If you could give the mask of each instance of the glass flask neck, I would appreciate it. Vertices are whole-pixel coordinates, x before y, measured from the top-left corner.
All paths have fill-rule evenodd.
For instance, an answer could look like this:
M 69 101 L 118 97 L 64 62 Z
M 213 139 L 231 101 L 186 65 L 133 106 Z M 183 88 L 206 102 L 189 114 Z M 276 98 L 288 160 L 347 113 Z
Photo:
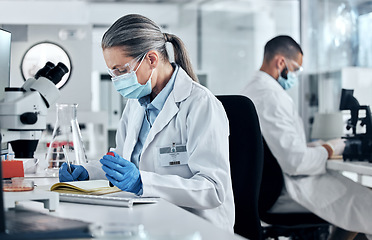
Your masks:
M 57 114 L 57 118 L 58 120 L 64 122 L 65 120 L 67 124 L 68 123 L 72 120 L 76 120 L 77 118 L 77 110 L 78 104 L 72 104 L 58 103 L 56 104 Z

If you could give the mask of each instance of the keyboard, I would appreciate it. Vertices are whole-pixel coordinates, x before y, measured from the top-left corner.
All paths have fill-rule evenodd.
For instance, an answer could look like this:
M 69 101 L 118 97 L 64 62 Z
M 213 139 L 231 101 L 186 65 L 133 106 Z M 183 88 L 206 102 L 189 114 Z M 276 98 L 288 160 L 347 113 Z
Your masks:
M 123 207 L 132 207 L 134 203 L 135 204 L 140 203 L 156 203 L 158 200 L 158 198 L 150 197 L 122 197 L 102 195 L 93 195 L 75 194 L 63 193 L 59 193 L 59 197 L 60 201 L 67 202 L 90 204 L 110 206 Z

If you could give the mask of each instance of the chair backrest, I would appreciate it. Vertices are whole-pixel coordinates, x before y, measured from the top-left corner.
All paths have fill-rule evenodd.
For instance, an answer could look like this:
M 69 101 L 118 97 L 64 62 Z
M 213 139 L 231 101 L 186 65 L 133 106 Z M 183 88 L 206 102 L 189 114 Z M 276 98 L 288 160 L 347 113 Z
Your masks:
M 262 178 L 260 187 L 259 202 L 259 210 L 260 216 L 264 221 L 265 217 L 265 214 L 273 205 L 276 201 L 280 195 L 284 185 L 284 181 L 283 174 L 281 168 L 276 159 L 273 155 L 266 142 L 263 138 L 264 152 L 264 160 Z
M 284 186 L 284 179 L 282 170 L 276 158 L 274 157 L 265 140 L 263 138 L 264 150 L 264 163 L 259 198 L 259 211 L 260 219 L 270 225 L 263 227 L 263 238 L 277 239 L 281 236 L 290 238 L 291 239 L 328 239 L 329 229 L 329 223 L 312 213 L 304 212 L 273 213 L 268 211 L 277 200 L 281 193 Z
M 262 233 L 261 225 L 258 210 L 258 202 L 263 162 L 263 145 L 259 122 L 255 107 L 252 101 L 248 98 L 244 96 L 234 95 L 228 95 L 224 96 L 217 96 L 223 105 L 227 114 L 229 120 L 230 130 L 229 142 L 231 175 L 234 194 L 235 208 L 235 221 L 234 232 L 242 236 L 253 240 L 257 239 L 261 239 Z

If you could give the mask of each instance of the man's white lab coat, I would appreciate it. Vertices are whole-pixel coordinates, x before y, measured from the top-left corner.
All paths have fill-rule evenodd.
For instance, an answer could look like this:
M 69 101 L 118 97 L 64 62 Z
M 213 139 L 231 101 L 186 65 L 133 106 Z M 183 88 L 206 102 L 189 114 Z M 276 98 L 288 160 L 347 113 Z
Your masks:
M 322 147 L 307 147 L 306 139 L 302 120 L 299 115 L 293 102 L 290 97 L 274 78 L 262 71 L 258 71 L 253 77 L 242 92 L 242 94 L 250 98 L 255 104 L 258 114 L 262 133 L 272 153 L 276 158 L 283 171 L 285 184 L 284 194 L 288 194 L 291 201 L 293 200 L 315 214 L 333 224 L 346 230 L 372 234 L 372 192 L 367 188 L 346 178 L 338 172 L 326 170 L 326 163 L 328 155 L 327 151 Z M 280 207 L 274 204 L 274 208 L 280 211 Z

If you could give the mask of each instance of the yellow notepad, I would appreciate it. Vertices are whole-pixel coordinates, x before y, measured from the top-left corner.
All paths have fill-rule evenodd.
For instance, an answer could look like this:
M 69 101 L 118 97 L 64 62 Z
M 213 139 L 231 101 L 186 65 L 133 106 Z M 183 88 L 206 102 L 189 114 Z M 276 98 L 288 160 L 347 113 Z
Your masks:
M 109 185 L 109 181 L 107 180 L 86 180 L 88 181 L 83 181 L 63 182 L 57 183 L 51 186 L 50 190 L 53 191 L 61 193 L 83 194 L 90 195 L 100 195 L 117 192 L 121 191 L 119 188 L 115 187 L 110 187 Z

